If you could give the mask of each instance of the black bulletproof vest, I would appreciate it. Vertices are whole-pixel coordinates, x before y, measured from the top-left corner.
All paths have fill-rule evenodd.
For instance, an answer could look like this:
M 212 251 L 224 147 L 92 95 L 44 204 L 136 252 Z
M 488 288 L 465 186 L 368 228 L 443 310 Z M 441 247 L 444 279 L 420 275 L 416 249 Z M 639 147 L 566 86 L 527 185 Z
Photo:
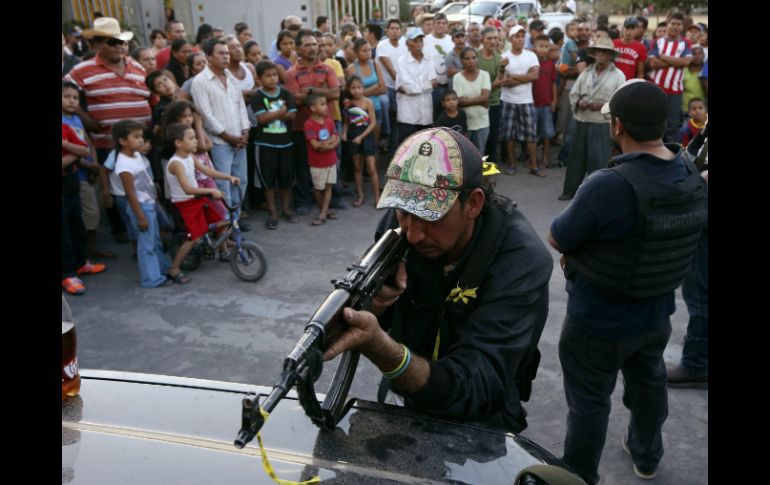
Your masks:
M 656 181 L 631 161 L 619 164 L 611 168 L 625 178 L 633 187 L 637 199 L 638 224 L 632 236 L 603 241 L 591 242 L 574 251 L 566 254 L 568 269 L 577 271 L 594 286 L 607 293 L 635 299 L 659 296 L 673 290 L 681 284 L 696 248 L 701 231 L 707 226 L 708 208 L 707 185 L 692 162 L 684 160 L 689 174 L 682 182 L 674 184 Z

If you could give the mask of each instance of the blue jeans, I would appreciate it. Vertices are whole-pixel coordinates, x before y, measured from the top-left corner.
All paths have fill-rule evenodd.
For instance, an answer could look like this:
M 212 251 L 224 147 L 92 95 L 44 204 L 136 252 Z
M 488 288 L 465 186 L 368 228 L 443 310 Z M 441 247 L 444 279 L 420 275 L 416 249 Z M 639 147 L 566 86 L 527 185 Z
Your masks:
M 237 150 L 229 145 L 214 144 L 211 150 L 211 157 L 216 170 L 226 174 L 235 176 L 239 178 L 243 187 L 247 185 L 247 153 L 245 147 Z M 224 199 L 228 205 L 232 205 L 234 200 L 241 202 L 238 198 L 238 188 L 232 187 L 229 180 L 215 179 L 216 186 L 224 195 Z M 236 216 L 240 214 L 240 209 L 236 212 Z
M 664 143 L 680 143 L 679 134 L 682 124 L 681 114 L 682 94 L 673 95 L 669 94 L 666 94 L 667 102 L 667 115 L 666 130 L 664 136 Z
M 481 129 L 468 132 L 469 138 L 479 151 L 482 156 L 484 156 L 488 137 L 489 137 L 490 127 L 486 127 Z
M 130 241 L 136 241 L 138 236 L 136 226 L 130 223 L 130 217 L 128 213 L 128 209 L 129 205 L 126 196 L 113 196 L 114 206 L 120 218 L 125 226 L 127 236 Z
M 139 230 L 137 217 L 129 203 L 128 208 L 128 215 L 130 219 L 130 224 L 138 234 L 137 243 L 137 257 L 139 269 L 141 286 L 145 288 L 151 288 L 159 286 L 167 279 L 166 275 L 171 265 L 171 261 L 164 252 L 160 236 L 155 202 L 139 203 L 148 223 L 148 228 L 144 231 Z
M 623 403 L 631 412 L 628 434 L 628 446 L 635 464 L 645 469 L 656 467 L 663 454 L 661 428 L 668 415 L 667 388 L 667 377 L 663 354 L 671 333 L 670 320 L 656 329 L 640 335 L 619 340 L 609 340 L 593 337 L 565 317 L 559 344 L 559 354 L 568 409 L 567 430 L 565 440 L 563 461 L 590 485 L 599 481 L 598 468 L 605 441 L 611 407 L 611 396 L 616 385 L 618 370 L 622 371 L 624 380 Z
M 387 88 L 387 94 L 389 101 L 389 112 L 385 110 L 390 126 L 390 136 L 388 149 L 389 153 L 394 153 L 400 141 L 398 129 L 398 124 L 396 116 L 397 110 L 397 93 L 395 88 Z
M 701 234 L 692 263 L 684 279 L 682 286 L 682 293 L 690 316 L 684 343 L 682 359 L 681 364 L 693 375 L 708 375 L 708 229 L 705 229 Z
M 381 125 L 381 136 L 390 135 L 390 101 L 387 93 L 379 96 L 380 100 L 381 108 L 380 113 L 382 114 L 381 119 L 379 116 L 377 120 Z

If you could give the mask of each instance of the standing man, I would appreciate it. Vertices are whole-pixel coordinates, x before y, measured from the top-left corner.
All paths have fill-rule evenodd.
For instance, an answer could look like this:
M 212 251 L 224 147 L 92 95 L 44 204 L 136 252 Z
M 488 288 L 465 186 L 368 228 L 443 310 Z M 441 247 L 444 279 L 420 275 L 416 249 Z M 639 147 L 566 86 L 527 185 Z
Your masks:
M 171 45 L 175 39 L 185 39 L 186 31 L 184 25 L 179 20 L 173 20 L 168 23 L 167 24 L 165 29 L 166 33 L 168 47 L 161 49 L 156 56 L 156 65 L 160 68 L 164 68 L 169 62 L 171 54 Z M 198 52 L 198 50 L 194 48 L 194 52 Z
M 83 37 L 89 40 L 96 54 L 93 58 L 78 64 L 65 76 L 65 80 L 75 83 L 84 94 L 88 107 L 88 112 L 83 111 L 80 106 L 76 110 L 90 134 L 96 149 L 99 163 L 103 164 L 113 146 L 112 125 L 120 120 L 130 119 L 147 127 L 151 119 L 151 109 L 149 103 L 150 92 L 145 83 L 146 72 L 140 64 L 126 55 L 126 42 L 134 37 L 132 32 L 121 32 L 118 20 L 108 17 L 102 17 L 94 20 L 94 28 L 83 31 Z M 125 226 L 116 208 L 112 206 L 108 190 L 102 190 L 113 237 L 119 242 L 128 242 Z M 106 189 L 106 172 L 103 173 L 102 187 Z
M 560 163 L 566 165 L 568 160 L 572 137 L 575 127 L 569 95 L 577 79 L 581 72 L 578 68 L 578 52 L 588 47 L 591 34 L 591 26 L 586 22 L 576 23 L 570 22 L 565 27 L 567 39 L 563 48 L 559 73 L 561 79 L 558 96 L 558 111 L 556 128 L 557 134 L 562 134 L 563 145 L 558 157 Z M 569 35 L 574 27 L 577 31 L 577 40 L 573 40 Z
M 608 129 L 609 120 L 601 113 L 602 106 L 610 99 L 612 95 L 626 80 L 624 75 L 612 62 L 617 53 L 610 39 L 603 37 L 593 46 L 588 48 L 588 55 L 594 58 L 595 62 L 588 67 L 579 77 L 570 94 L 570 103 L 574 108 L 574 115 L 576 126 L 572 139 L 572 144 L 562 193 L 558 200 L 568 200 L 573 198 L 585 175 L 606 167 L 611 155 L 612 143 Z
M 319 32 L 323 34 L 330 32 L 329 18 L 326 16 L 318 16 L 316 20 L 316 32 Z
M 240 86 L 240 82 L 228 69 L 230 58 L 228 45 L 224 40 L 212 38 L 204 42 L 204 52 L 207 58 L 207 66 L 194 79 L 192 85 L 192 96 L 196 106 L 203 116 L 206 129 L 213 142 L 211 153 L 212 162 L 217 170 L 228 175 L 232 175 L 242 180 L 247 180 L 247 155 L 246 148 L 250 126 L 246 107 Z M 223 194 L 227 204 L 231 206 L 239 188 L 232 187 L 228 179 L 216 179 L 217 187 Z M 248 230 L 248 226 L 244 229 L 245 224 L 240 222 L 241 230 Z
M 388 152 L 392 153 L 395 149 L 399 140 L 399 136 L 396 115 L 397 111 L 396 90 L 395 82 L 396 76 L 396 65 L 399 59 L 407 54 L 406 42 L 402 35 L 401 22 L 397 19 L 390 19 L 387 24 L 386 33 L 387 37 L 381 39 L 377 46 L 377 56 L 375 60 L 380 63 L 382 73 L 387 90 L 387 94 L 390 108 L 388 113 L 382 113 L 390 118 L 391 134 L 388 148 Z
M 524 45 L 526 32 L 524 27 L 517 25 L 510 30 L 511 50 L 502 54 L 501 69 L 504 73 L 501 96 L 502 103 L 500 137 L 501 141 L 505 141 L 508 164 L 504 169 L 504 174 L 511 175 L 516 174 L 515 157 L 515 140 L 525 142 L 530 163 L 530 174 L 540 177 L 546 177 L 545 172 L 538 168 L 536 154 L 537 128 L 537 117 L 532 90 L 532 83 L 538 79 L 540 62 L 533 52 L 524 49 Z
M 467 39 L 466 46 L 472 47 L 478 51 L 483 47 L 482 41 L 481 28 L 480 24 L 474 21 L 469 23 L 467 27 Z
M 339 81 L 332 67 L 326 64 L 319 59 L 318 41 L 310 30 L 305 29 L 298 31 L 295 41 L 299 61 L 286 73 L 286 81 L 285 88 L 292 93 L 298 110 L 294 120 L 293 133 L 294 162 L 296 181 L 294 192 L 295 209 L 298 214 L 305 215 L 309 213 L 313 200 L 311 190 L 311 179 L 307 155 L 307 149 L 304 132 L 304 124 L 311 114 L 306 102 L 308 95 L 314 93 L 323 95 L 329 104 L 337 103 L 340 96 L 340 88 Z
M 437 87 L 433 91 L 432 95 L 433 103 L 433 114 L 435 120 L 441 112 L 441 97 L 448 89 L 449 78 L 447 72 L 446 57 L 454 48 L 454 44 L 451 37 L 447 33 L 447 28 L 448 22 L 445 14 L 439 13 L 433 19 L 433 32 L 425 35 L 423 50 L 424 55 L 432 61 L 437 75 Z
M 302 27 L 302 20 L 298 17 L 293 15 L 289 15 L 280 23 L 281 30 L 288 30 L 293 33 L 298 32 Z M 269 59 L 273 59 L 278 56 L 279 53 L 277 45 L 277 39 L 274 39 L 271 44 L 270 50 L 268 55 Z
M 673 13 L 666 27 L 667 35 L 655 40 L 649 52 L 648 67 L 653 70 L 648 74 L 650 79 L 665 92 L 668 102 L 668 114 L 666 130 L 664 140 L 668 143 L 675 143 L 678 139 L 678 132 L 681 125 L 681 111 L 684 71 L 693 60 L 690 42 L 681 36 L 684 16 L 682 13 Z
M 626 80 L 636 78 L 644 79 L 645 65 L 647 58 L 647 50 L 642 43 L 635 39 L 637 33 L 641 27 L 636 16 L 631 16 L 625 20 L 623 28 L 623 34 L 621 39 L 614 39 L 613 44 L 618 53 L 614 64 L 624 73 Z
M 632 415 L 621 445 L 632 458 L 636 475 L 644 479 L 653 479 L 663 452 L 661 430 L 668 413 L 665 364 L 663 354 L 671 333 L 670 315 L 675 311 L 674 289 L 681 283 L 696 248 L 698 238 L 707 221 L 708 208 L 707 187 L 693 163 L 683 159 L 681 145 L 663 145 L 667 108 L 666 96 L 656 85 L 634 78 L 624 83 L 600 112 L 610 116 L 609 130 L 624 154 L 612 159 L 610 166 L 589 176 L 568 207 L 553 221 L 548 237 L 549 243 L 561 254 L 569 297 L 559 348 L 566 397 L 569 410 L 563 460 L 590 485 L 599 482 L 598 468 L 605 441 L 613 391 L 620 370 L 624 378 L 624 403 Z M 651 202 L 656 198 L 671 201 L 664 209 Z
M 483 180 L 481 155 L 466 137 L 446 128 L 434 128 L 412 135 L 399 146 L 387 171 L 388 179 L 377 207 L 391 209 L 379 226 L 382 232 L 397 223 L 411 248 L 395 276 L 398 287 L 384 286 L 374 299 L 371 312 L 344 309 L 344 316 L 349 330 L 327 349 L 324 357 L 327 361 L 345 350 L 356 347 L 385 375 L 380 390 L 390 389 L 404 397 L 405 406 L 437 416 L 480 422 L 498 429 L 518 433 L 527 427 L 526 412 L 520 401 L 527 401 L 539 359 L 537 345 L 546 320 L 548 305 L 548 285 L 553 265 L 550 255 L 526 218 Z
M 436 71 L 431 60 L 423 55 L 423 42 L 424 34 L 418 26 L 407 29 L 406 38 L 407 54 L 402 56 L 396 63 L 396 73 L 395 86 L 397 94 L 397 113 L 399 144 L 413 133 L 431 126 L 433 122 L 433 103 L 431 94 L 437 85 L 437 78 Z

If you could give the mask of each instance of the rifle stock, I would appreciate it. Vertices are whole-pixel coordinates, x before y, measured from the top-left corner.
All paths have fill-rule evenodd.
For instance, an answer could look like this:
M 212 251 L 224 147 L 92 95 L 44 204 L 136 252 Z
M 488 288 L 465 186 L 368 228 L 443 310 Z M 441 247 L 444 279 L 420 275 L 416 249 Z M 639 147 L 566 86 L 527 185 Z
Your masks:
M 347 269 L 349 273 L 341 280 L 331 280 L 335 288 L 317 309 L 306 324 L 304 333 L 284 361 L 282 375 L 260 407 L 259 396 L 243 398 L 242 407 L 242 426 L 234 443 L 237 448 L 242 448 L 253 439 L 264 423 L 260 408 L 269 414 L 286 395 L 292 387 L 296 386 L 301 406 L 313 422 L 322 429 L 332 430 L 354 402 L 354 398 L 344 403 L 355 373 L 360 354 L 356 351 L 346 351 L 342 356 L 323 403 L 317 401 L 313 385 L 321 375 L 323 364 L 323 351 L 344 332 L 346 325 L 340 317 L 345 306 L 358 310 L 367 310 L 371 307 L 372 301 L 388 277 L 395 273 L 407 250 L 407 242 L 400 228 L 389 229 L 365 254 L 360 261 Z

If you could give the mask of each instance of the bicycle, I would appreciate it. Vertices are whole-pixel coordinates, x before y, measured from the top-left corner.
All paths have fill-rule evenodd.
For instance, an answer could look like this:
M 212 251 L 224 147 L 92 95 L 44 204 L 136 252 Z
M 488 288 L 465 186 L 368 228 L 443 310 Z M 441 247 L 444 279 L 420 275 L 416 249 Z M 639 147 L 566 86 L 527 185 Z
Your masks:
M 180 265 L 182 270 L 189 271 L 197 269 L 202 263 L 204 259 L 215 259 L 217 249 L 228 239 L 234 241 L 235 245 L 230 251 L 229 262 L 232 271 L 242 280 L 252 282 L 260 280 L 265 274 L 267 270 L 267 263 L 262 249 L 254 242 L 244 240 L 241 234 L 236 213 L 243 201 L 243 191 L 239 184 L 238 191 L 240 196 L 238 205 L 229 206 L 225 200 L 221 199 L 229 214 L 228 219 L 215 223 L 209 224 L 209 231 L 198 240 Z M 178 249 L 186 240 L 187 232 L 178 232 L 172 237 L 170 248 L 172 259 L 176 254 Z M 217 228 L 226 227 L 224 231 L 217 235 Z

